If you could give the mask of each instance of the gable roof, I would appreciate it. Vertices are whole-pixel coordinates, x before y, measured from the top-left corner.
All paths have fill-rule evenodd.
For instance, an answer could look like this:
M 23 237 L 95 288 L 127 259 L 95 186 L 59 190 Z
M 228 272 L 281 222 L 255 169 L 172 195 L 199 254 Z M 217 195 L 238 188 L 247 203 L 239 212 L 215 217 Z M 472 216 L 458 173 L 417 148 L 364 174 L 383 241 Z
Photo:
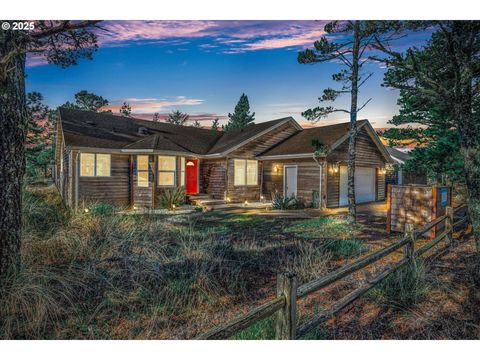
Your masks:
M 394 161 L 400 164 L 402 164 L 406 161 L 412 158 L 411 157 L 408 153 L 406 153 L 398 150 L 398 149 L 390 147 L 386 147 L 387 150 Z
M 312 140 L 319 140 L 322 144 L 330 146 L 331 150 L 334 150 L 348 139 L 350 127 L 349 122 L 305 129 L 294 134 L 277 145 L 267 150 L 258 156 L 260 158 L 280 158 L 286 156 L 311 156 L 315 153 L 315 148 L 312 144 Z M 371 126 L 368 120 L 360 120 L 356 122 L 358 130 L 365 127 L 370 136 L 381 152 L 387 162 L 393 162 L 389 154 Z
M 287 117 L 279 119 L 250 125 L 244 128 L 238 129 L 234 129 L 224 132 L 222 136 L 209 152 L 209 154 L 222 153 L 231 151 L 246 141 L 252 140 L 266 132 L 271 130 L 276 127 L 287 122 L 292 121 L 301 129 L 301 128 L 292 117 Z
M 157 122 L 116 115 L 109 113 L 100 113 L 64 108 L 60 108 L 59 113 L 66 146 L 77 148 L 93 148 L 119 150 L 125 152 L 152 151 L 156 150 L 170 152 L 203 155 L 223 155 L 243 144 L 280 125 L 289 121 L 293 122 L 297 128 L 302 129 L 291 117 L 250 125 L 242 129 L 236 129 L 224 132 L 188 126 L 175 125 L 163 122 Z
M 279 144 L 264 152 L 259 156 L 275 156 L 295 154 L 312 154 L 315 152 L 315 148 L 312 144 L 312 140 L 318 139 L 322 144 L 332 146 L 339 141 L 349 132 L 349 123 L 341 123 L 305 129 L 294 134 Z M 365 120 L 361 120 L 357 122 L 358 129 L 359 128 L 369 121 Z

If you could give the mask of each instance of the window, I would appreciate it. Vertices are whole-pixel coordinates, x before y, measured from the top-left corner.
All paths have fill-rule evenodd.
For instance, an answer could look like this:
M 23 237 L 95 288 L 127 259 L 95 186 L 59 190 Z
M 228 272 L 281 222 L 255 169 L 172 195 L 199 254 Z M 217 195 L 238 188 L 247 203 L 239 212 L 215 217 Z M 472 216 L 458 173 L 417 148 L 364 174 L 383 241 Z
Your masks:
M 234 159 L 234 186 L 251 185 L 257 185 L 258 179 L 258 161 L 254 160 L 246 160 Z
M 180 160 L 180 186 L 185 186 L 185 157 L 181 157 Z
M 158 185 L 163 186 L 175 186 L 176 162 L 176 158 L 173 156 L 158 156 Z
M 109 177 L 111 173 L 111 154 L 102 154 L 84 153 L 80 153 L 80 176 L 101 177 Z
M 147 155 L 138 155 L 137 158 L 137 186 L 140 187 L 148 187 L 149 185 L 149 156 Z

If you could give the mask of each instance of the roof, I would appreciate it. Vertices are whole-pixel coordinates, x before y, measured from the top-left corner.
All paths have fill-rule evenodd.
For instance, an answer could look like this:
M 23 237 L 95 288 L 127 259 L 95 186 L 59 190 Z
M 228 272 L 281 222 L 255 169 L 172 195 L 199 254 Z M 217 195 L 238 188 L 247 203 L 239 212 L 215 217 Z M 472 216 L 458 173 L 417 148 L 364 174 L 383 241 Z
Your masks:
M 234 147 L 244 142 L 249 139 L 262 133 L 282 123 L 289 121 L 296 121 L 291 117 L 288 117 L 279 119 L 260 123 L 256 124 L 252 124 L 244 128 L 238 129 L 234 129 L 224 132 L 222 136 L 209 152 L 209 154 L 221 153 Z
M 66 146 L 77 148 L 97 148 L 127 151 L 155 150 L 184 153 L 191 153 L 200 155 L 219 154 L 229 151 L 273 128 L 282 123 L 292 121 L 296 123 L 294 119 L 290 117 L 250 125 L 242 129 L 236 129 L 224 132 L 188 126 L 175 125 L 163 122 L 157 122 L 116 115 L 109 113 L 101 113 L 64 108 L 60 108 L 60 117 Z
M 387 150 L 390 155 L 396 162 L 403 163 L 408 160 L 411 159 L 411 156 L 407 153 L 401 151 L 395 148 L 390 147 L 386 147 Z
M 337 124 L 305 129 L 294 134 L 279 144 L 261 154 L 260 156 L 275 156 L 301 154 L 312 154 L 315 152 L 315 148 L 312 144 L 312 140 L 319 140 L 322 144 L 332 146 L 339 141 L 346 135 L 348 134 L 350 128 L 348 123 L 341 123 Z M 359 127 L 368 122 L 368 120 L 361 120 L 356 123 Z

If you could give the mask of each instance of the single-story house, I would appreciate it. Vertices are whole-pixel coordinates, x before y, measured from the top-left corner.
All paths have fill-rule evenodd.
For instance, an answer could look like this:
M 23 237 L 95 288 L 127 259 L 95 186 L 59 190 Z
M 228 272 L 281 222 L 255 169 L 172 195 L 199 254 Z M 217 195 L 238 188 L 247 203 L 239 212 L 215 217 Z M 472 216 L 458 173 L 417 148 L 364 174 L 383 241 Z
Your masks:
M 387 151 L 389 152 L 390 156 L 394 162 L 394 166 L 387 168 L 387 172 L 386 177 L 387 184 L 398 185 L 421 184 L 427 184 L 427 179 L 426 174 L 416 171 L 409 171 L 404 169 L 404 165 L 407 160 L 411 159 L 411 156 L 406 152 L 404 152 L 392 147 L 387 147 Z
M 270 199 L 278 193 L 300 198 L 309 203 L 316 198 L 322 199 L 320 207 L 336 207 L 346 205 L 346 168 L 349 125 L 345 123 L 304 129 L 291 117 L 264 122 L 225 132 L 119 116 L 107 113 L 99 113 L 60 108 L 57 126 L 55 181 L 66 203 L 72 207 L 81 207 L 94 202 L 105 202 L 124 207 L 155 207 L 157 195 L 166 189 L 184 187 L 187 196 L 206 194 L 215 199 L 236 202 Z M 356 155 L 356 194 L 358 202 L 385 200 L 385 165 L 392 162 L 391 157 L 367 120 L 358 121 L 358 137 Z M 315 151 L 312 140 L 328 145 L 330 152 L 320 163 L 312 157 Z

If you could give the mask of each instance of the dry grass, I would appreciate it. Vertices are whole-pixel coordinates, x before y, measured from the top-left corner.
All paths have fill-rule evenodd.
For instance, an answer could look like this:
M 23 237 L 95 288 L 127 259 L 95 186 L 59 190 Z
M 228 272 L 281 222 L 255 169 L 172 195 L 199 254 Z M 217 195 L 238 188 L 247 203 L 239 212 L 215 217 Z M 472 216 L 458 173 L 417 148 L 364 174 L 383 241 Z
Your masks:
M 64 209 L 54 188 L 37 187 L 28 189 L 24 198 L 24 238 L 22 244 L 22 269 L 7 280 L 8 286 L 0 293 L 0 339 L 156 339 L 191 338 L 274 295 L 276 274 L 288 270 L 295 272 L 301 284 L 317 278 L 370 248 L 366 234 L 372 231 L 364 226 L 348 227 L 339 215 L 300 221 L 242 214 L 217 213 L 184 215 L 113 215 L 109 208 L 100 204 L 96 211 L 75 213 Z M 382 304 L 376 299 L 364 299 L 358 314 L 370 338 L 380 338 L 386 331 L 383 322 L 386 315 L 391 329 L 402 329 L 408 323 L 410 333 L 403 332 L 400 338 L 410 338 L 413 324 L 417 332 L 433 326 L 433 310 L 425 311 L 425 303 L 433 299 L 444 299 L 445 295 L 458 296 L 459 291 L 447 285 L 456 279 L 434 281 L 427 277 L 430 291 L 425 302 L 423 295 L 415 298 L 415 306 L 401 306 L 401 312 L 379 316 L 385 304 L 412 284 L 407 274 L 405 283 L 394 279 L 383 291 Z M 324 328 L 311 335 L 312 339 L 329 337 L 336 333 L 336 338 L 359 338 L 345 316 L 346 325 L 339 324 L 338 329 Z M 273 320 L 267 320 L 236 336 L 240 338 L 272 338 Z M 480 302 L 478 269 L 469 268 L 470 286 L 461 289 Z M 321 306 L 339 294 L 320 293 Z M 460 332 L 449 322 L 451 331 L 442 333 L 457 338 Z M 368 324 L 369 316 L 376 320 Z M 427 337 L 435 338 L 430 332 Z

